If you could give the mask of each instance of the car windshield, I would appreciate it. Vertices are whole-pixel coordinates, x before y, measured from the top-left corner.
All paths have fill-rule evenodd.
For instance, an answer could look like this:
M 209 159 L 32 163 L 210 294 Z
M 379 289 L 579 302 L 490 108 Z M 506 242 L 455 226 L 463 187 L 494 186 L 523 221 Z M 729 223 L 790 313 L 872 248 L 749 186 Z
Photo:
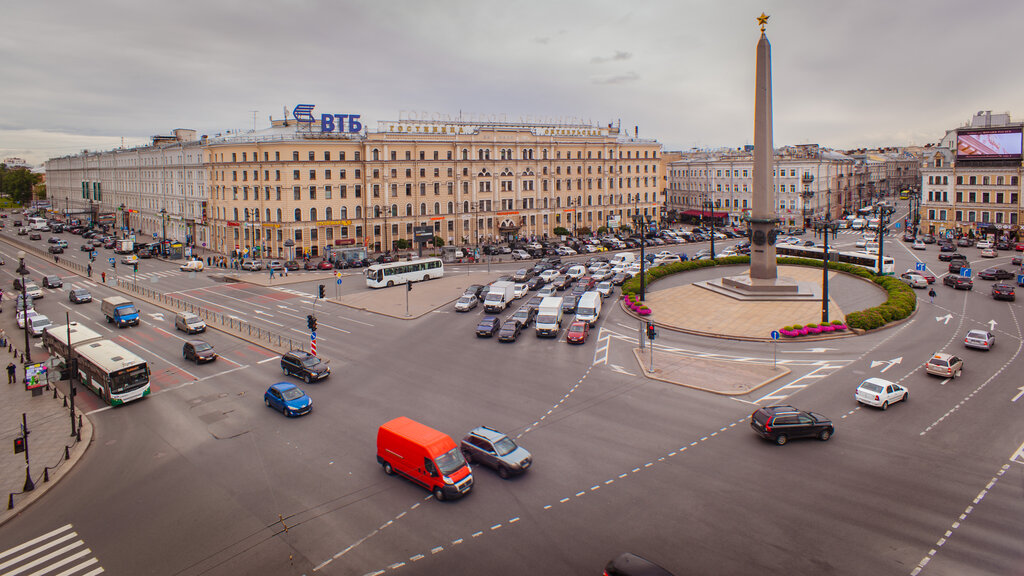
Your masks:
M 212 345 L 208 343 L 202 342 L 194 344 L 194 350 L 198 352 L 204 351 L 212 349 Z
M 860 388 L 869 392 L 878 393 L 882 391 L 882 387 L 877 384 L 869 382 L 865 382 L 861 384 Z
M 438 468 L 443 475 L 449 475 L 458 470 L 466 464 L 462 454 L 456 447 L 435 459 Z
M 986 339 L 987 337 L 986 333 L 977 331 L 971 331 L 968 333 L 968 337 L 973 338 L 982 339 Z
M 584 331 L 584 327 L 581 325 L 575 325 L 575 324 L 571 326 L 570 325 L 569 332 L 576 333 L 581 333 Z
M 282 396 L 284 400 L 289 401 L 300 398 L 305 395 L 300 389 L 296 388 L 290 388 L 282 391 Z
M 464 304 L 468 304 L 472 302 L 474 297 L 464 296 L 458 300 L 458 303 Z
M 513 320 L 511 320 L 504 323 L 501 328 L 501 332 L 514 332 L 518 324 L 518 323 Z
M 497 441 L 494 445 L 495 450 L 498 456 L 504 456 L 515 450 L 518 446 L 511 439 L 506 436 Z
M 74 293 L 76 297 L 83 297 L 89 294 L 86 290 L 76 290 L 72 292 Z
M 308 368 L 314 367 L 320 364 L 320 359 L 313 356 L 309 356 L 302 361 L 302 365 Z
M 128 306 L 118 309 L 119 313 L 124 316 L 128 315 L 137 314 L 137 311 L 134 306 Z

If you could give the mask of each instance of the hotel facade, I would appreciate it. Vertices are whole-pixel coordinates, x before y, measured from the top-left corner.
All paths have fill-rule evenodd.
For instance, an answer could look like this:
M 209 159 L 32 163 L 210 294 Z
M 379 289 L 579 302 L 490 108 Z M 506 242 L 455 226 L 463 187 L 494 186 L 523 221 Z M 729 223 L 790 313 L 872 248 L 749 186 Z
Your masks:
M 151 146 L 55 158 L 46 163 L 54 209 L 126 226 L 140 234 L 165 236 L 226 254 L 236 251 L 270 257 L 318 256 L 334 246 L 364 246 L 370 251 L 387 250 L 430 232 L 448 245 L 468 246 L 515 237 L 550 237 L 558 227 L 571 231 L 628 225 L 638 213 L 659 220 L 665 187 L 663 156 L 658 141 L 625 136 L 616 127 L 571 123 L 523 123 L 499 121 L 409 120 L 380 122 L 376 131 L 341 130 L 345 115 L 329 123 L 298 115 L 298 119 L 276 120 L 265 130 L 198 138 L 193 130 L 176 130 L 171 137 L 155 137 Z

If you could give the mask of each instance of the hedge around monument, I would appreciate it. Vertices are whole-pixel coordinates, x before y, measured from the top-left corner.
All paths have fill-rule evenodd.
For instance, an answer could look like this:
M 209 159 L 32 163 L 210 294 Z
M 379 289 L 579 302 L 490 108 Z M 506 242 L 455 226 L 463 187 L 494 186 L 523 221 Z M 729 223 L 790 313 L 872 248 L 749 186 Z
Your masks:
M 849 313 L 845 317 L 848 327 L 866 330 L 875 329 L 910 316 L 916 308 L 917 300 L 912 288 L 897 278 L 886 276 L 879 276 L 862 267 L 840 262 L 829 262 L 829 269 L 854 275 L 871 281 L 886 290 L 888 296 L 886 302 L 874 307 Z M 648 286 L 662 278 L 676 274 L 706 267 L 748 264 L 750 260 L 749 256 L 731 256 L 713 259 L 679 262 L 651 268 L 646 274 Z M 782 257 L 776 260 L 779 265 L 805 266 L 820 269 L 823 263 L 819 260 L 800 258 Z M 632 295 L 639 293 L 640 287 L 640 279 L 638 275 L 626 282 L 622 287 L 622 293 Z

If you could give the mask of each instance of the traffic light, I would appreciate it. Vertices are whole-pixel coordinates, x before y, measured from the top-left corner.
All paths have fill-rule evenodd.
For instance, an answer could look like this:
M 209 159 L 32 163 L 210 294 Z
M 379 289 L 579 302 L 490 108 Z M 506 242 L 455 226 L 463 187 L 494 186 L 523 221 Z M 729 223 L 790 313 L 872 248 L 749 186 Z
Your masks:
M 647 325 L 647 338 L 652 341 L 655 339 L 656 335 L 655 325 L 649 322 Z
M 133 265 L 133 272 L 137 273 L 138 269 L 138 262 L 134 262 Z
M 310 331 L 316 331 L 317 327 L 317 320 L 315 316 L 311 315 L 307 315 L 307 325 Z
M 318 292 L 320 300 L 325 298 L 325 285 L 321 283 L 318 287 Z
M 14 453 L 17 454 L 21 453 L 25 451 L 25 438 L 22 436 L 18 436 L 14 438 Z

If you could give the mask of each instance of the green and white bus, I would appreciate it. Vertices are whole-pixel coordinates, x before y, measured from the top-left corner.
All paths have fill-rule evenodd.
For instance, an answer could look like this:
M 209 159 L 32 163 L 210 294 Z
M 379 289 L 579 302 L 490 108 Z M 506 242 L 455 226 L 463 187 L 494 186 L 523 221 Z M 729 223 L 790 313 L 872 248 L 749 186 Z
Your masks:
M 74 346 L 78 364 L 78 375 L 81 383 L 89 387 L 106 402 L 112 406 L 118 406 L 128 402 L 142 398 L 150 394 L 150 370 L 146 361 L 112 341 L 101 340 Z
M 417 260 L 396 262 L 372 265 L 365 270 L 365 274 L 367 286 L 373 288 L 387 287 L 414 282 L 424 281 L 434 278 L 441 278 L 445 272 L 441 258 L 426 258 Z
M 70 343 L 68 339 L 69 333 L 68 325 L 51 326 L 45 329 L 42 336 L 43 346 L 50 354 L 49 369 L 54 373 L 60 373 L 60 379 L 68 378 L 69 362 L 71 350 L 83 344 L 103 340 L 102 335 L 76 322 L 70 322 Z

